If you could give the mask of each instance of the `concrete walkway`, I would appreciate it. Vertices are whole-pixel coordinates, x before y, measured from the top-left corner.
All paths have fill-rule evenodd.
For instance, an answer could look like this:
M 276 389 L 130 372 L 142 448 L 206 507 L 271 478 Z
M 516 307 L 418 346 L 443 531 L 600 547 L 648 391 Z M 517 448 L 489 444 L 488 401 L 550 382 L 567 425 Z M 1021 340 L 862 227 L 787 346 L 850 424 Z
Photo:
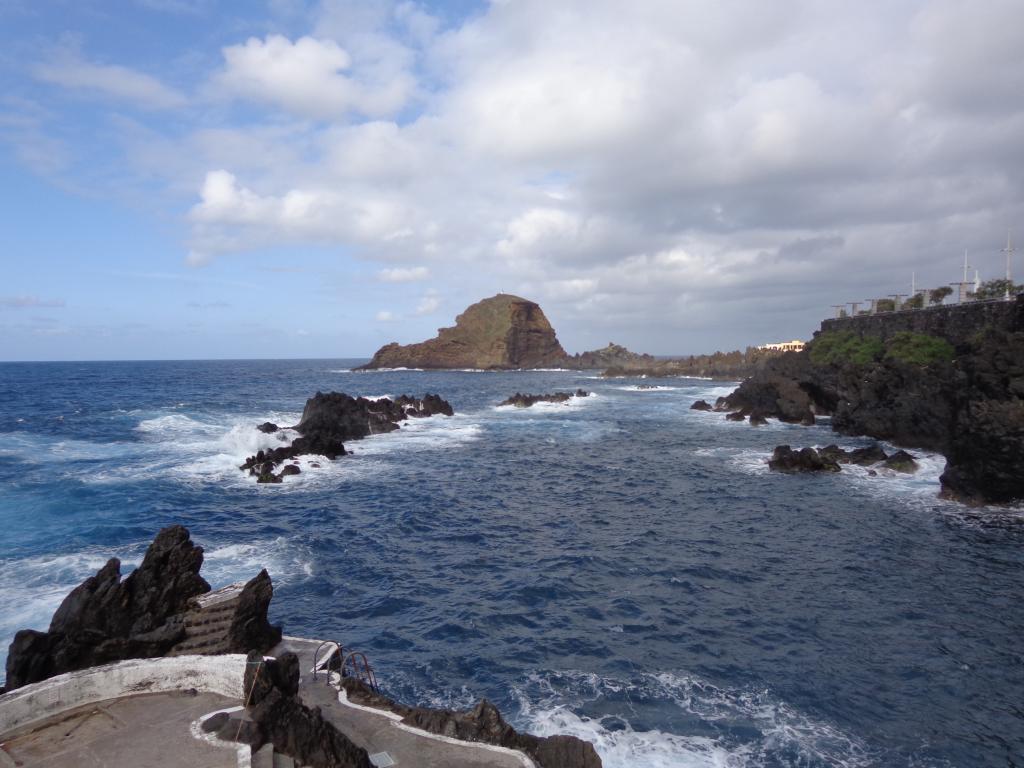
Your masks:
M 348 702 L 346 695 L 327 683 L 325 673 L 321 672 L 314 681 L 312 671 L 315 651 L 320 642 L 296 638 L 286 638 L 270 655 L 275 656 L 290 650 L 300 658 L 300 697 L 307 706 L 319 706 L 324 716 L 355 743 L 367 750 L 376 765 L 404 768 L 535 768 L 533 761 L 522 752 L 473 742 L 466 742 L 435 735 L 401 724 L 400 717 L 392 713 L 358 705 Z
M 219 746 L 207 741 L 194 738 L 191 732 L 192 722 L 213 711 L 237 706 L 238 702 L 220 695 L 208 693 L 159 693 L 130 696 L 88 705 L 33 725 L 25 731 L 7 736 L 0 748 L 0 765 L 36 768 L 238 768 L 238 758 L 236 745 Z

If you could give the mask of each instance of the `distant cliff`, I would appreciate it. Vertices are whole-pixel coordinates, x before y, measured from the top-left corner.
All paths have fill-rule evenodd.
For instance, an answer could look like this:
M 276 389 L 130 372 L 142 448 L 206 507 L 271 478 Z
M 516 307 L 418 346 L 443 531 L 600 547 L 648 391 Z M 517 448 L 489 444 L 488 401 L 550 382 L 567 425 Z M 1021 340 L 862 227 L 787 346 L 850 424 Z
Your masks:
M 759 350 L 749 347 L 745 352 L 738 351 L 664 359 L 655 359 L 649 356 L 642 356 L 647 359 L 631 360 L 609 363 L 603 373 L 603 377 L 691 377 L 730 380 L 739 380 L 751 375 L 766 361 L 783 353 Z
M 654 363 L 654 357 L 634 353 L 622 346 L 611 343 L 604 349 L 569 356 L 558 341 L 555 331 L 538 303 L 508 294 L 500 294 L 473 304 L 457 317 L 453 327 L 439 329 L 438 337 L 423 342 L 406 345 L 391 343 L 381 348 L 361 370 L 388 368 L 453 369 L 467 368 L 489 370 L 551 368 L 598 369 L 613 365 Z

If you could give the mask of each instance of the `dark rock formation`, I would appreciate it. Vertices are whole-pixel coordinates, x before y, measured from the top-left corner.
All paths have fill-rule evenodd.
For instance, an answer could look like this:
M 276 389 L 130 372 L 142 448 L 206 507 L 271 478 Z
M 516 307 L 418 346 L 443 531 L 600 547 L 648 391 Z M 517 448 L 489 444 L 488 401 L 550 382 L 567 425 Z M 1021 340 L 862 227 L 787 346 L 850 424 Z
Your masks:
M 416 368 L 449 369 L 453 368 L 502 369 L 561 367 L 568 357 L 557 339 L 555 332 L 540 307 L 532 301 L 506 294 L 499 294 L 472 305 L 457 317 L 455 327 L 440 329 L 436 338 L 423 342 L 404 346 L 394 343 L 383 346 L 363 369 L 394 368 Z
M 67 596 L 54 614 L 48 632 L 22 630 L 17 633 L 10 647 L 6 664 L 7 691 L 63 673 L 120 660 L 161 656 L 185 636 L 182 617 L 191 598 L 209 591 L 210 586 L 199 574 L 203 559 L 203 550 L 191 542 L 189 532 L 182 525 L 162 529 L 148 549 L 141 565 L 122 581 L 120 577 L 120 561 L 112 559 Z
M 271 434 L 277 432 L 279 429 L 278 425 L 274 424 L 269 421 L 257 426 L 258 430 L 264 433 Z
M 789 445 L 783 445 L 775 448 L 773 455 L 769 462 L 769 468 L 773 471 L 788 473 L 828 472 L 840 472 L 839 464 L 826 456 L 822 456 L 817 450 L 807 447 L 795 452 Z
M 264 660 L 260 653 L 249 653 L 244 685 L 248 695 L 248 721 L 229 719 L 219 723 L 218 734 L 223 738 L 243 741 L 257 750 L 267 743 L 272 743 L 275 750 L 313 768 L 372 768 L 368 753 L 352 741 L 323 717 L 319 708 L 308 708 L 298 698 L 299 660 L 293 653 L 282 654 L 280 658 Z
M 476 741 L 519 750 L 527 754 L 542 768 L 601 768 L 602 762 L 593 745 L 573 736 L 538 737 L 518 732 L 505 722 L 496 707 L 486 700 L 481 700 L 474 709 L 465 712 L 409 707 L 396 703 L 371 690 L 363 683 L 353 678 L 342 678 L 342 684 L 352 702 L 392 711 L 402 716 L 404 724 L 449 737 L 467 741 Z
M 862 435 L 943 453 L 948 461 L 941 479 L 943 496 L 974 504 L 1003 503 L 1024 499 L 1024 296 L 1010 302 L 960 305 L 955 311 L 921 310 L 822 323 L 829 334 L 818 334 L 807 350 L 770 359 L 726 399 L 725 407 L 732 411 L 758 408 L 785 421 L 813 422 L 815 413 L 832 415 L 832 428 L 841 434 Z M 907 353 L 906 340 L 919 344 L 917 353 L 945 342 L 952 355 L 931 357 Z M 819 343 L 832 341 L 832 355 L 815 354 Z M 848 353 L 843 354 L 844 344 L 833 343 L 842 332 L 849 336 Z M 937 334 L 916 337 L 909 331 Z
M 690 407 L 692 410 L 709 411 L 713 410 L 712 406 L 702 399 L 694 402 Z
M 899 450 L 891 456 L 884 462 L 883 466 L 888 469 L 904 473 L 913 473 L 917 471 L 919 466 L 913 456 L 903 450 Z
M 299 424 L 292 428 L 301 434 L 291 444 L 268 450 L 262 450 L 247 458 L 240 468 L 256 478 L 258 483 L 280 483 L 286 475 L 300 474 L 300 468 L 291 464 L 275 475 L 277 465 L 302 455 L 317 454 L 332 460 L 347 454 L 343 442 L 399 429 L 401 421 L 440 414 L 451 416 L 453 412 L 451 405 L 436 394 L 426 394 L 422 399 L 404 395 L 395 399 L 383 398 L 372 400 L 336 392 L 326 393 L 317 392 L 314 397 L 307 400 Z
M 718 352 L 707 355 L 696 355 L 684 357 L 664 359 L 655 359 L 645 355 L 612 363 L 608 365 L 602 375 L 606 377 L 634 377 L 638 376 L 659 377 L 689 377 L 736 380 L 749 376 L 764 365 L 766 361 L 787 353 L 782 353 L 748 348 L 744 351 Z
M 882 448 L 876 444 L 866 447 L 846 451 L 833 444 L 819 450 L 821 456 L 840 463 L 854 464 L 865 466 L 877 463 L 886 460 L 888 457 Z
M 753 426 L 767 425 L 767 418 L 764 412 L 759 409 L 753 409 L 749 415 L 749 423 Z
M 268 610 L 273 594 L 272 582 L 267 571 L 263 569 L 260 573 L 246 584 L 239 596 L 227 635 L 227 641 L 230 652 L 244 653 L 254 649 L 258 651 L 266 651 L 278 644 L 282 637 L 282 630 L 280 626 L 271 625 L 268 620 Z
M 739 410 L 727 414 L 726 419 L 730 421 L 743 421 L 746 419 L 747 411 L 745 410 Z
M 574 392 L 558 392 L 551 394 L 536 395 L 516 393 L 498 405 L 501 406 L 513 406 L 522 408 L 529 407 L 539 402 L 558 403 L 564 403 L 575 397 L 588 397 L 589 393 L 582 389 L 578 389 Z
M 578 370 L 602 370 L 610 368 L 628 368 L 635 369 L 657 365 L 657 359 L 651 355 L 635 353 L 623 346 L 610 342 L 605 348 L 581 353 L 566 358 L 559 366 Z

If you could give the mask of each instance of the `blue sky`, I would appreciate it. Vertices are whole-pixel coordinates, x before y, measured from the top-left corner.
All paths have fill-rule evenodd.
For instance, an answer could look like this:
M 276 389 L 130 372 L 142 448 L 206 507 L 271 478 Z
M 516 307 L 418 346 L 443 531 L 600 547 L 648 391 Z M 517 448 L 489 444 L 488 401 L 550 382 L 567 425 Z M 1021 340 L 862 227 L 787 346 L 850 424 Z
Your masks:
M 1024 9 L 1013 0 L 861 3 L 658 0 L 632 5 L 596 0 L 419 3 L 337 0 L 219 3 L 212 0 L 5 1 L 0 4 L 0 185 L 3 203 L 0 360 L 368 356 L 382 343 L 427 338 L 471 302 L 503 290 L 540 301 L 570 352 L 616 343 L 659 354 L 703 352 L 808 336 L 832 304 L 906 291 L 912 273 L 927 287 L 954 281 L 965 248 L 983 278 L 1000 276 L 1006 231 L 1023 234 Z

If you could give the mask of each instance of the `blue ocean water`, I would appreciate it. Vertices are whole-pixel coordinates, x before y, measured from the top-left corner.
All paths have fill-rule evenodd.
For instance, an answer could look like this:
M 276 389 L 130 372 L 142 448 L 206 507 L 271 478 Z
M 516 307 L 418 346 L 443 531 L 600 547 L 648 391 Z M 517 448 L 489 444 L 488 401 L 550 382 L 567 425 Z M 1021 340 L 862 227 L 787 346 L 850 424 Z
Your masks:
M 44 628 L 63 595 L 113 555 L 136 564 L 157 529 L 183 522 L 207 551 L 204 574 L 214 586 L 250 577 L 265 565 L 276 582 L 272 615 L 291 634 L 337 639 L 367 652 L 387 693 L 410 703 L 466 707 L 486 695 L 517 725 L 541 734 L 571 732 L 594 741 L 607 766 L 1024 766 L 1024 517 L 1020 510 L 974 510 L 935 499 L 942 457 L 921 453 L 922 470 L 913 478 L 850 468 L 833 477 L 793 477 L 768 474 L 764 459 L 777 443 L 863 445 L 831 434 L 825 425 L 751 427 L 687 408 L 693 400 L 725 394 L 731 385 L 676 379 L 642 390 L 638 380 L 600 380 L 593 372 L 350 372 L 355 360 L 0 364 L 0 641 L 4 649 L 20 626 Z M 236 467 L 249 453 L 277 442 L 254 428 L 264 420 L 295 424 L 306 398 L 318 390 L 373 396 L 438 392 L 453 404 L 457 416 L 414 421 L 400 431 L 349 444 L 354 453 L 275 486 L 258 486 Z M 588 398 L 523 410 L 494 406 L 514 391 L 539 393 L 580 387 L 595 393 Z

